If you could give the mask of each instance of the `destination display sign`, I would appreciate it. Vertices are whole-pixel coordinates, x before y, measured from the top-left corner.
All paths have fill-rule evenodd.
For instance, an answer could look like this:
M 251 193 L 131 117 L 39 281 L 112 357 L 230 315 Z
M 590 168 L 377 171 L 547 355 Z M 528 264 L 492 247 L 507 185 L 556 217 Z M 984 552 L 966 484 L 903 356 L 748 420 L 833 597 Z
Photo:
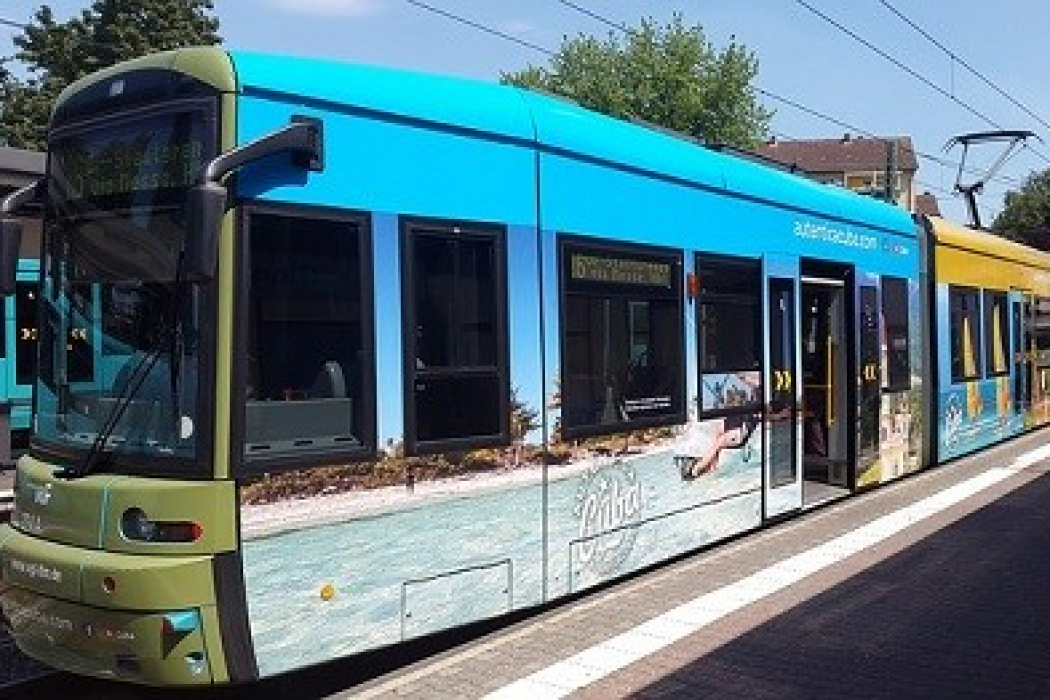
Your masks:
M 205 155 L 200 116 L 196 113 L 180 113 L 156 116 L 76 133 L 58 139 L 52 146 L 51 175 L 68 200 L 94 200 L 124 195 L 135 192 L 150 192 L 185 188 L 194 183 L 202 168 Z
M 149 148 L 141 143 L 115 143 L 97 153 L 81 150 L 65 153 L 60 168 L 69 194 L 78 199 L 90 199 L 138 191 L 188 187 L 200 169 L 202 149 L 200 142 L 166 144 Z
M 672 284 L 672 265 L 666 262 L 588 253 L 571 253 L 570 276 L 575 281 L 581 281 L 650 286 L 670 288 Z

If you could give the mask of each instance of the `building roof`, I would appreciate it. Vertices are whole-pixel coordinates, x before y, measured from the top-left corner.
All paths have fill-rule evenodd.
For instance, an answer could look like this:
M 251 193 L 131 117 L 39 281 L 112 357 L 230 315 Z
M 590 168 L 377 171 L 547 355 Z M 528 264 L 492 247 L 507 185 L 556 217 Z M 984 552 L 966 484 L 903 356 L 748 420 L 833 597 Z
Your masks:
M 837 139 L 789 140 L 785 141 L 774 140 L 758 147 L 757 152 L 761 155 L 789 166 L 795 166 L 810 174 L 837 173 L 886 170 L 888 151 L 887 146 L 889 142 L 896 143 L 895 168 L 904 171 L 916 172 L 918 164 L 911 138 L 906 136 L 879 138 L 860 137 L 847 134 Z
M 28 185 L 44 173 L 45 158 L 43 153 L 16 148 L 0 146 L 0 187 L 16 188 Z
M 941 213 L 939 208 L 939 204 L 936 198 L 928 192 L 915 195 L 914 208 L 914 213 L 922 215 L 940 217 Z

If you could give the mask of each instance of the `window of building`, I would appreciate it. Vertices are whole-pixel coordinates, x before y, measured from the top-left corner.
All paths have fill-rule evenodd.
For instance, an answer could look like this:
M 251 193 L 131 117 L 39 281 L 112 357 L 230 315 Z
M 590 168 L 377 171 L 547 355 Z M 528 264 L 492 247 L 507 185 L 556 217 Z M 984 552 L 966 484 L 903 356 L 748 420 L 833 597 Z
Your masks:
M 882 314 L 885 327 L 886 355 L 886 364 L 883 388 L 889 391 L 904 391 L 911 387 L 910 368 L 909 323 L 908 304 L 908 284 L 906 280 L 892 277 L 883 277 L 882 282 Z
M 562 363 L 560 385 L 563 434 L 567 436 L 604 433 L 684 421 L 684 405 L 682 253 L 665 249 L 599 242 L 564 236 L 560 248 L 561 273 L 560 286 Z
M 977 289 L 959 286 L 949 286 L 949 297 L 950 317 L 949 322 L 951 375 L 953 383 L 981 378 L 981 363 L 980 322 L 980 295 Z
M 760 371 L 762 350 L 761 335 L 761 273 L 758 261 L 717 256 L 697 256 L 695 278 L 697 341 L 700 388 L 700 412 L 720 412 L 747 407 L 754 408 L 761 404 Z
M 336 216 L 309 216 L 268 209 L 252 209 L 247 216 L 247 240 L 250 274 L 242 303 L 246 316 L 246 343 L 244 360 L 245 408 L 244 418 L 245 452 L 249 459 L 320 455 L 329 459 L 332 452 L 367 451 L 374 446 L 373 354 L 368 225 L 364 218 Z
M 873 170 L 875 171 L 845 173 L 844 178 L 845 186 L 852 191 L 871 196 L 885 197 L 887 188 L 886 170 Z M 895 196 L 904 191 L 904 180 L 900 171 L 895 171 L 890 181 L 892 185 L 892 190 Z
M 856 191 L 866 191 L 872 189 L 875 185 L 874 178 L 871 173 L 847 173 L 845 176 L 845 183 L 847 188 Z
M 412 221 L 404 223 L 403 286 L 406 364 L 406 447 L 410 453 L 505 444 L 509 441 L 509 377 L 506 320 L 505 234 L 501 229 L 475 225 Z
M 1008 374 L 1009 341 L 1008 337 L 1009 329 L 1007 318 L 1007 296 L 1005 292 L 984 290 L 984 331 L 987 372 L 988 376 L 996 376 Z

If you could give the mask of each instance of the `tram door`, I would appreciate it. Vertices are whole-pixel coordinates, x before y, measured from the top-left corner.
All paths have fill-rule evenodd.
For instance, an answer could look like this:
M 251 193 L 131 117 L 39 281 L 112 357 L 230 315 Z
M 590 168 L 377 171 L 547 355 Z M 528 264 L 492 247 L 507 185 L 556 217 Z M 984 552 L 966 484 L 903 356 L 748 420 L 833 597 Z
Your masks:
M 846 286 L 844 278 L 826 276 L 804 275 L 801 291 L 802 322 L 803 448 L 803 465 L 805 478 L 809 483 L 843 487 L 847 486 L 849 467 L 848 397 L 846 380 L 849 336 L 846 332 Z
M 1028 321 L 1032 312 L 1032 294 L 1024 292 L 1011 295 L 1011 330 L 1013 354 L 1013 411 L 1023 418 L 1027 424 L 1031 403 L 1033 379 L 1033 359 L 1031 351 L 1031 341 Z
M 767 391 L 766 435 L 767 457 L 765 470 L 764 513 L 767 518 L 778 516 L 800 508 L 802 504 L 802 487 L 799 454 L 798 423 L 796 279 L 784 277 L 769 277 L 767 287 L 767 307 L 768 369 L 765 380 Z
M 873 282 L 869 284 L 857 284 L 856 329 L 857 346 L 856 383 L 857 388 L 856 405 L 857 414 L 856 427 L 856 456 L 855 469 L 846 485 L 851 489 L 859 483 L 865 484 L 878 483 L 883 476 L 878 471 L 881 431 L 881 337 L 879 295 L 878 289 Z

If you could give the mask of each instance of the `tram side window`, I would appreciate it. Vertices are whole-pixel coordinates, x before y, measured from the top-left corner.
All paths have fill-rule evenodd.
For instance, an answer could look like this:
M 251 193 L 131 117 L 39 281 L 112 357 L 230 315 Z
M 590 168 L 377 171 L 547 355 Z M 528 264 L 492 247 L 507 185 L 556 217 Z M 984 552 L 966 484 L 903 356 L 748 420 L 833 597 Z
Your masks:
M 500 228 L 429 221 L 404 221 L 403 228 L 405 242 L 402 274 L 404 307 L 406 386 L 405 407 L 406 447 L 410 453 L 506 444 L 509 440 L 510 411 L 507 333 L 505 234 Z
M 889 391 L 903 391 L 909 389 L 911 384 L 908 312 L 908 284 L 906 280 L 892 277 L 883 277 L 882 282 L 882 312 L 885 330 L 886 348 L 886 370 L 884 375 L 885 389 Z
M 949 286 L 950 323 L 950 348 L 952 381 L 956 383 L 980 378 L 981 366 L 981 344 L 978 340 L 980 334 L 979 291 L 973 288 L 958 286 Z
M 1050 363 L 1050 298 L 1038 296 L 1035 300 L 1029 331 L 1035 343 L 1038 364 L 1042 366 Z
M 1005 292 L 984 290 L 984 331 L 987 372 L 989 376 L 999 376 L 1008 373 L 1008 352 L 1009 344 L 1008 337 L 1009 327 L 1007 319 L 1007 296 Z
M 367 290 L 368 228 L 365 220 L 358 218 L 296 216 L 268 210 L 251 210 L 246 218 L 250 276 L 243 306 L 247 317 L 247 344 L 245 350 L 245 453 L 249 459 L 330 454 L 339 451 L 360 451 L 374 444 L 374 422 L 369 380 L 372 364 L 371 303 L 365 301 Z
M 562 364 L 560 381 L 562 434 L 568 437 L 614 432 L 684 421 L 684 369 L 682 253 L 665 249 L 615 244 L 565 237 L 560 246 L 561 274 L 560 287 Z
M 700 412 L 717 412 L 746 407 L 756 407 L 761 401 L 760 377 L 761 339 L 761 276 L 759 262 L 710 256 L 697 256 L 695 282 L 700 380 Z

